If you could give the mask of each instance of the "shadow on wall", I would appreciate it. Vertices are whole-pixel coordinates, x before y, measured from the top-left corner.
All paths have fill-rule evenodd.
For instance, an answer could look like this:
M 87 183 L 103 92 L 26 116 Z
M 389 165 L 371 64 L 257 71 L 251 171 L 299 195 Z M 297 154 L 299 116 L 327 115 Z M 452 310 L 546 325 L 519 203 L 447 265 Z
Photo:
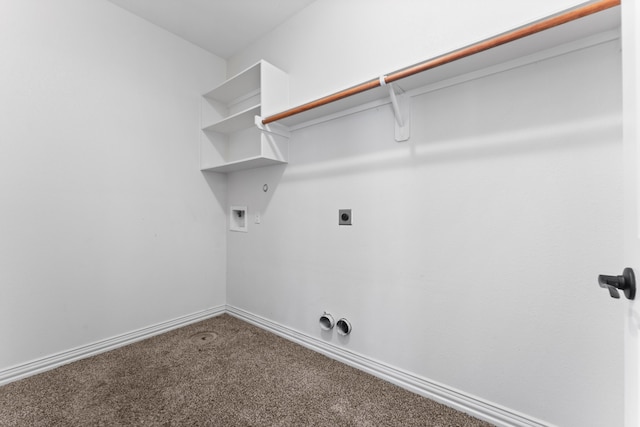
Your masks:
M 380 142 L 373 142 L 364 136 L 359 139 L 378 146 L 378 151 L 369 150 L 363 154 L 343 157 L 335 156 L 328 150 L 314 162 L 303 162 L 299 164 L 294 161 L 289 166 L 285 179 L 289 181 L 310 180 L 327 176 L 341 176 L 374 171 L 399 169 L 426 164 L 440 164 L 465 161 L 476 161 L 482 158 L 493 158 L 579 147 L 607 144 L 621 139 L 622 121 L 619 114 L 552 124 L 544 123 L 537 126 L 481 135 L 464 135 L 449 139 L 430 140 L 416 136 L 404 143 L 396 143 L 392 137 L 382 138 L 387 147 L 380 148 Z M 301 141 L 296 141 L 296 134 L 292 139 L 292 145 L 301 145 L 319 140 L 327 140 L 321 131 L 320 135 L 305 134 Z M 340 144 L 352 144 L 348 139 L 333 143 Z M 316 148 L 314 154 L 318 155 Z
M 210 188 L 212 193 L 215 197 L 217 201 L 219 206 L 224 210 L 226 210 L 227 202 L 227 177 L 225 174 L 213 172 L 202 172 L 202 175 Z
M 286 175 L 286 180 L 301 180 L 327 176 L 345 175 L 425 165 L 435 165 L 528 155 L 535 153 L 552 154 L 561 150 L 571 150 L 582 147 L 608 144 L 621 141 L 621 95 L 619 83 L 615 78 L 602 80 L 602 75 L 620 76 L 620 52 L 618 43 L 604 43 L 599 45 L 463 82 L 423 92 L 411 97 L 411 133 L 409 141 L 398 144 L 394 138 L 394 116 L 388 104 L 295 131 L 290 143 L 290 166 Z
M 242 174 L 242 187 L 229 193 L 228 202 L 229 205 L 244 205 L 250 200 L 252 204 L 248 207 L 250 212 L 259 212 L 264 216 L 267 212 L 272 199 L 276 192 L 288 165 L 284 164 L 245 170 L 232 173 L 231 176 L 236 173 Z

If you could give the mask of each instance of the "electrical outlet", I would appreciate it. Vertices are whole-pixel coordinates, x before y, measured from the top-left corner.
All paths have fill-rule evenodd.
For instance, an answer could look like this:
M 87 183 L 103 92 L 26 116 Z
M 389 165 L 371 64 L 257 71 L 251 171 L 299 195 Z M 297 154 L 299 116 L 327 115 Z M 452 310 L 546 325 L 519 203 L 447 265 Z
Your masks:
M 339 212 L 339 225 L 348 225 L 348 226 L 352 225 L 352 216 L 351 209 L 340 209 Z
M 261 222 L 261 216 L 260 212 L 256 212 L 254 215 L 254 223 L 256 224 L 260 224 Z

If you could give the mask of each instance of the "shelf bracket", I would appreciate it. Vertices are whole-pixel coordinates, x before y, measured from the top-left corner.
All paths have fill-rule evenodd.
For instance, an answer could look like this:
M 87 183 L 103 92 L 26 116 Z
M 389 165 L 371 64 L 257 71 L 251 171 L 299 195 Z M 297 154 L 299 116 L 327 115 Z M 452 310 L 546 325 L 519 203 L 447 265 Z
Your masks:
M 402 93 L 398 95 L 395 92 L 394 85 L 390 83 L 386 84 L 386 76 L 380 76 L 379 80 L 381 86 L 388 86 L 389 95 L 393 110 L 395 119 L 395 140 L 398 142 L 402 142 L 407 141 L 410 137 L 410 126 L 411 118 L 410 109 L 411 105 L 410 103 L 411 99 L 409 95 Z
M 276 135 L 287 138 L 291 138 L 291 133 L 288 127 L 277 123 L 263 124 L 262 120 L 264 120 L 259 116 L 255 116 L 255 124 L 260 131 L 264 133 Z

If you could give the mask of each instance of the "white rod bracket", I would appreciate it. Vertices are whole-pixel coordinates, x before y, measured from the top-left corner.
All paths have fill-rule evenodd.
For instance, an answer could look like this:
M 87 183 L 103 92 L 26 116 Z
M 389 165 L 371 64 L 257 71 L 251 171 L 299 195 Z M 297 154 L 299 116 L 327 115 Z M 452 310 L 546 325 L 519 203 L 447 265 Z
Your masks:
M 410 137 L 410 121 L 411 117 L 410 104 L 411 97 L 404 93 L 396 95 L 393 84 L 386 84 L 389 89 L 389 94 L 395 118 L 395 138 L 397 142 L 402 142 L 407 141 Z M 383 77 L 381 77 L 381 81 L 383 81 Z
M 394 112 L 395 119 L 397 124 L 400 128 L 404 126 L 403 121 L 403 119 L 399 104 L 394 90 L 393 85 L 389 85 L 389 89 L 388 87 L 390 98 Z
M 291 138 L 291 133 L 288 127 L 276 123 L 264 124 L 262 122 L 263 118 L 259 116 L 255 116 L 255 124 L 260 131 L 268 134 L 272 134 L 280 136 L 287 138 Z

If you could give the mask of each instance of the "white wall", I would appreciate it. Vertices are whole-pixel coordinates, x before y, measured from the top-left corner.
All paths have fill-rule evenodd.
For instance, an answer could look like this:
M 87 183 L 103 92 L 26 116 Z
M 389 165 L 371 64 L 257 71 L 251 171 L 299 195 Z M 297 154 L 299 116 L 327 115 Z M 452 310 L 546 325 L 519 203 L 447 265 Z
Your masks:
M 225 178 L 204 176 L 198 171 L 199 95 L 224 79 L 226 62 L 104 1 L 68 0 L 0 0 L 0 237 L 0 369 L 176 318 L 225 303 L 226 244 L 224 227 Z
M 598 273 L 622 271 L 622 214 L 621 129 L 620 55 L 618 41 L 608 43 L 413 98 L 412 140 L 405 145 L 394 142 L 391 109 L 387 106 L 296 131 L 290 142 L 290 165 L 234 173 L 229 176 L 228 201 L 262 213 L 262 224 L 250 224 L 250 232 L 228 234 L 228 303 L 296 330 L 530 417 L 559 426 L 623 425 L 622 328 L 617 304 L 595 283 Z M 352 26 L 344 16 L 355 16 L 357 2 L 320 0 L 230 61 L 238 70 L 262 57 L 290 72 L 292 104 L 336 90 L 449 49 L 567 6 L 572 2 L 493 2 L 494 7 L 469 1 L 464 26 L 452 20 L 460 16 L 460 2 L 434 5 L 435 12 L 411 2 L 393 13 L 387 10 L 388 2 L 379 1 Z M 320 332 L 317 321 L 324 309 L 351 320 L 355 331 L 346 339 Z M 337 227 L 337 210 L 353 208 L 353 227 Z M 406 32 L 383 31 L 389 45 L 378 46 L 386 19 Z M 507 8 L 504 14 L 493 16 L 498 4 Z M 264 182 L 270 185 L 269 193 L 261 192 Z
M 468 0 L 446 1 L 402 0 L 318 0 L 281 25 L 268 35 L 228 60 L 228 76 L 233 75 L 261 59 L 268 60 L 290 74 L 290 101 L 293 106 L 363 82 L 509 30 L 584 2 L 576 0 L 546 0 L 534 1 L 488 0 L 480 1 Z

